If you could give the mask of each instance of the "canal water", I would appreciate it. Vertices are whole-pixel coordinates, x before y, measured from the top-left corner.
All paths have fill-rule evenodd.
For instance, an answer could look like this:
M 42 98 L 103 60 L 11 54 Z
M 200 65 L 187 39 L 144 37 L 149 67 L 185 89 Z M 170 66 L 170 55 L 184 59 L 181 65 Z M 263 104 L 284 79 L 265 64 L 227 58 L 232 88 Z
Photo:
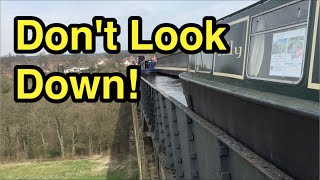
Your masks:
M 157 74 L 150 74 L 146 76 L 143 77 L 153 84 L 158 88 L 163 91 L 168 95 L 175 99 L 186 106 L 187 106 L 187 103 L 184 95 L 183 92 L 182 83 L 181 85 L 180 79 L 175 78 L 167 76 L 165 76 Z

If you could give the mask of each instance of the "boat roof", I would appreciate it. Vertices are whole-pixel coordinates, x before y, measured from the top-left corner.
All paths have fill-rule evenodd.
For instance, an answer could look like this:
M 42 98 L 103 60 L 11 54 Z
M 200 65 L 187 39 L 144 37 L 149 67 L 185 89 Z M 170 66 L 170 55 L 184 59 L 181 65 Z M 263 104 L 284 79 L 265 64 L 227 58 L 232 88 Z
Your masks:
M 268 1 L 271 1 L 269 0 L 261 0 L 253 4 L 239 10 L 232 13 L 217 20 L 217 21 L 221 21 L 228 18 L 233 16 L 237 14 L 245 11 L 249 9 L 251 9 L 251 8 L 264 3 Z

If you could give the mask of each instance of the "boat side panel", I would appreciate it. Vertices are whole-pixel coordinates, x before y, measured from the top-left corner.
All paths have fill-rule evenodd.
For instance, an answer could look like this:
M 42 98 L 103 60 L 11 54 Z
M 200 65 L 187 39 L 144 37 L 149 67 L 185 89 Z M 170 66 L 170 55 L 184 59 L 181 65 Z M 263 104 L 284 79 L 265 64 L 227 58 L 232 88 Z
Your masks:
M 219 92 L 183 79 L 181 78 L 185 94 L 188 98 L 188 106 L 203 117 L 219 127 L 226 132 L 265 159 L 295 178 L 302 179 L 318 179 L 318 172 L 319 166 L 318 162 L 319 156 L 319 122 L 318 118 L 312 118 L 287 112 L 276 108 L 252 102 L 232 95 Z

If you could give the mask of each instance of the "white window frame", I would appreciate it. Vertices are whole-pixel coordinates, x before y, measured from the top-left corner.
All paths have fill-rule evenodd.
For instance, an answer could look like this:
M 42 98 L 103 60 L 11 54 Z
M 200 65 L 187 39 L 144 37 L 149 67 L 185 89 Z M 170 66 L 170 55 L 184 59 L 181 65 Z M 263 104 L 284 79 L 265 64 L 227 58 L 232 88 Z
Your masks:
M 320 34 L 317 33 L 318 29 L 319 18 L 320 12 L 320 1 L 318 0 L 316 5 L 316 9 L 314 21 L 313 37 L 311 51 L 310 64 L 309 69 L 308 86 L 309 89 L 315 89 L 320 90 L 320 83 L 316 83 L 312 82 L 313 70 L 314 65 L 314 61 L 316 54 L 316 37 L 320 35 Z M 318 50 L 319 52 L 319 49 Z
M 214 71 L 215 67 L 216 57 L 217 54 L 215 53 L 213 56 L 213 61 L 212 74 L 215 76 L 219 76 L 233 78 L 237 79 L 242 80 L 244 79 L 245 69 L 246 64 L 247 60 L 246 60 L 248 49 L 248 37 L 250 34 L 251 29 L 250 28 L 250 20 L 249 16 L 244 16 L 246 17 L 243 17 L 234 21 L 228 23 L 229 27 L 230 26 L 243 22 L 247 22 L 246 32 L 245 43 L 244 52 L 244 56 L 242 68 L 242 74 L 240 75 L 236 74 L 226 73 Z

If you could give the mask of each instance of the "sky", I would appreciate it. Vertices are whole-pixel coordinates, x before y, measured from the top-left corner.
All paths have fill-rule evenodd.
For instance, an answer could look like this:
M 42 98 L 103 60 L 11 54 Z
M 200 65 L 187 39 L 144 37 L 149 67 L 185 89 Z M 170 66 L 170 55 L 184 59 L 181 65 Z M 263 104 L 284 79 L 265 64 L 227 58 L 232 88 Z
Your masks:
M 44 22 L 46 26 L 53 23 L 61 23 L 67 25 L 77 23 L 85 23 L 92 24 L 92 18 L 95 16 L 100 16 L 116 18 L 121 28 L 121 33 L 118 37 L 118 41 L 121 45 L 121 50 L 127 50 L 128 32 L 128 17 L 133 16 L 141 16 L 143 20 L 143 39 L 150 40 L 153 29 L 161 23 L 171 23 L 179 27 L 186 23 L 197 23 L 201 25 L 203 16 L 214 16 L 218 19 L 250 5 L 256 2 L 254 1 L 169 1 L 5 1 L 1 0 L 1 29 L 0 37 L 1 41 L 0 52 L 1 56 L 10 54 L 15 54 L 13 50 L 13 21 L 15 16 L 34 16 L 38 17 Z M 98 37 L 96 41 L 96 53 L 104 52 L 103 47 L 102 37 Z

